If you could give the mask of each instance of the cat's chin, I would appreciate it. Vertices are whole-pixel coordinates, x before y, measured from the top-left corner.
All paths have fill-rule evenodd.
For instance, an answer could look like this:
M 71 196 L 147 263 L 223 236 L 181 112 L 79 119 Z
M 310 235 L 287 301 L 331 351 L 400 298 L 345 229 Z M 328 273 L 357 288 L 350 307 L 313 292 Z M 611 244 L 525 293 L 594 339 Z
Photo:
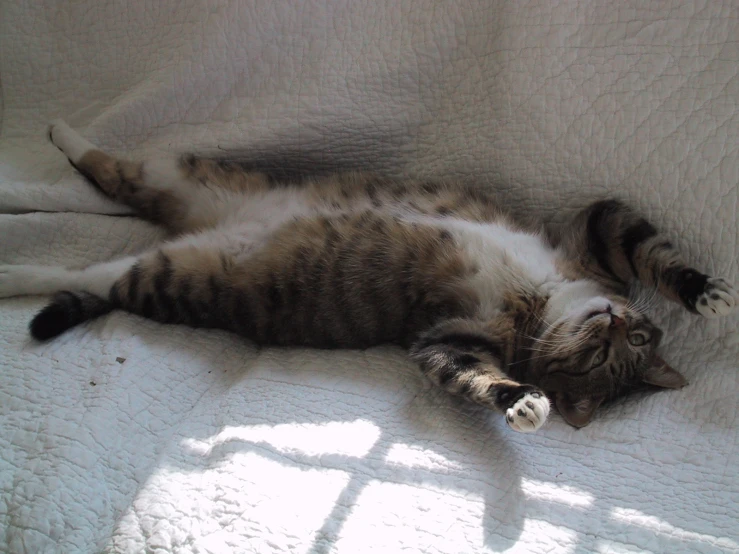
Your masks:
M 579 324 L 602 315 L 608 314 L 613 310 L 618 309 L 615 302 L 605 297 L 596 297 L 588 300 L 579 308 L 571 314 L 571 318 Z
M 610 319 L 612 312 L 615 311 L 613 306 L 610 302 L 604 307 L 600 306 L 580 314 L 578 318 L 576 318 L 579 325 L 582 325 L 587 322 L 598 318 L 603 317 Z
M 614 302 L 610 299 L 605 297 L 603 289 L 595 283 L 585 280 L 581 280 L 567 283 L 553 293 L 548 302 L 544 319 L 549 324 L 555 324 L 567 321 L 573 325 L 573 329 L 581 324 L 588 315 L 596 311 L 607 310 Z
M 617 303 L 605 297 L 597 296 L 580 302 L 574 305 L 569 305 L 558 321 L 568 321 L 571 330 L 575 331 L 588 321 L 601 317 L 610 317 L 611 311 L 620 312 L 621 308 Z

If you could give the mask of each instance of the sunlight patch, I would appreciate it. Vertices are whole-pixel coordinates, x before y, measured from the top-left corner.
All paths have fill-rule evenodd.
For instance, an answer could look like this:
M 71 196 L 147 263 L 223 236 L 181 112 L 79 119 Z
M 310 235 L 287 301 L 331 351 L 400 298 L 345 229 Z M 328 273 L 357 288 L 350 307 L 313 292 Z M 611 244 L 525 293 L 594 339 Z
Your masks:
M 527 497 L 547 502 L 555 502 L 577 507 L 586 507 L 592 505 L 594 498 L 591 494 L 582 491 L 568 486 L 525 478 L 521 479 L 521 489 Z
M 342 492 L 348 485 L 351 476 L 345 471 L 301 466 L 263 458 L 260 452 L 241 451 L 197 471 L 173 466 L 157 469 L 149 478 L 117 525 L 116 536 L 123 537 L 124 544 L 110 544 L 109 551 L 196 551 L 208 554 L 219 554 L 223 552 L 308 552 L 316 539 L 316 532 L 331 514 Z M 124 539 L 140 534 L 146 537 L 146 543 L 130 544 Z
M 677 527 L 662 519 L 644 513 L 634 509 L 620 508 L 612 508 L 611 516 L 614 520 L 633 525 L 637 525 L 658 534 L 664 535 L 685 541 L 691 541 L 707 543 L 714 547 L 727 551 L 732 550 L 739 550 L 739 543 L 726 537 L 719 537 L 687 530 Z
M 380 429 L 372 423 L 364 420 L 356 420 L 349 422 L 331 422 L 320 424 L 299 423 L 232 427 L 226 427 L 216 435 L 205 440 L 184 439 L 182 444 L 202 455 L 208 455 L 217 446 L 232 442 L 267 443 L 279 451 L 298 451 L 303 454 L 311 455 L 334 454 L 356 457 L 365 456 L 380 437 Z
M 541 519 L 527 518 L 523 523 L 523 528 L 520 534 L 521 539 L 512 548 L 502 551 L 510 554 L 528 552 L 556 552 L 560 554 L 567 554 L 576 550 L 578 543 L 578 533 L 572 529 L 552 524 Z
M 483 552 L 483 531 L 481 524 L 485 508 L 483 498 L 478 494 L 466 491 L 462 494 L 445 490 L 427 483 L 410 485 L 372 480 L 361 491 L 346 522 L 340 530 L 338 539 L 334 546 L 334 551 L 358 553 L 369 552 L 387 553 L 398 552 L 401 544 L 404 552 Z
M 446 469 L 461 470 L 463 466 L 431 450 L 400 443 L 392 445 L 385 459 L 387 463 L 401 465 L 412 468 L 439 469 Z

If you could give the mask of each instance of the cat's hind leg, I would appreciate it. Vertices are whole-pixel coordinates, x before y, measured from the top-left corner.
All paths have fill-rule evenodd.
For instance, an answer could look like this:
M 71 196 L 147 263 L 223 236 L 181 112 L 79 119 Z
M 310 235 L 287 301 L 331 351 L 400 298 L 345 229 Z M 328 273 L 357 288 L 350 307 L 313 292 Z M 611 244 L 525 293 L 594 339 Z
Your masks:
M 73 270 L 62 267 L 25 265 L 7 266 L 0 266 L 0 298 L 17 296 L 54 294 L 52 301 L 33 321 L 31 327 L 31 334 L 38 339 L 43 340 L 53 337 L 70 328 L 83 322 L 106 314 L 116 307 L 109 299 L 109 292 L 114 283 L 122 277 L 136 263 L 136 258 L 130 257 L 110 262 L 94 265 L 81 270 Z
M 87 140 L 61 120 L 50 123 L 49 132 L 50 139 L 67 157 L 74 167 L 111 199 L 129 206 L 141 217 L 163 226 L 176 233 L 207 229 L 219 224 L 241 202 L 233 196 L 268 189 L 269 183 L 262 174 L 245 172 L 238 167 L 196 157 L 192 155 L 141 161 L 130 161 L 117 158 L 103 151 Z
M 113 284 L 136 263 L 136 257 L 128 257 L 119 260 L 93 265 L 81 270 L 74 270 L 59 266 L 23 265 L 0 265 L 0 298 L 33 295 L 48 295 L 64 290 L 79 290 L 103 297 L 107 296 Z
M 45 340 L 58 335 L 72 327 L 116 309 L 122 309 L 163 323 L 182 323 L 198 327 L 214 327 L 230 329 L 233 325 L 232 312 L 237 309 L 255 312 L 246 301 L 240 301 L 228 274 L 233 260 L 217 247 L 193 245 L 188 237 L 137 256 L 95 265 L 79 270 L 39 266 L 5 266 L 0 269 L 0 296 L 11 296 L 55 293 L 50 303 L 31 321 L 30 332 L 36 339 Z M 252 319 L 246 318 L 247 328 Z
M 178 175 L 173 163 L 165 161 L 148 162 L 119 159 L 103 151 L 87 140 L 61 120 L 56 120 L 49 125 L 49 136 L 53 144 L 66 155 L 71 165 L 107 196 L 115 201 L 129 206 L 141 217 L 177 232 L 186 231 L 188 226 L 189 199 L 186 191 L 182 191 L 178 185 Z M 168 165 L 173 165 L 168 169 L 163 168 Z

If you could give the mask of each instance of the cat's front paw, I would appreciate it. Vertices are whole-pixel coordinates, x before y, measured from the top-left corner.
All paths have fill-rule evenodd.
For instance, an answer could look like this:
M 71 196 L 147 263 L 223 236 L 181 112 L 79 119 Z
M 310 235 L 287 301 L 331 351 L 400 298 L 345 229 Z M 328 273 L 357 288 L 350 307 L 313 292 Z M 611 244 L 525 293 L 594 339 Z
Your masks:
M 514 403 L 506 412 L 506 420 L 509 426 L 516 431 L 526 433 L 533 432 L 537 430 L 543 425 L 547 418 L 550 410 L 550 403 L 544 394 L 539 392 L 530 392 Z
M 739 307 L 739 292 L 736 290 L 723 279 L 719 278 L 709 278 L 706 283 L 704 291 L 696 300 L 695 307 L 699 314 L 707 318 L 715 318 L 731 314 Z

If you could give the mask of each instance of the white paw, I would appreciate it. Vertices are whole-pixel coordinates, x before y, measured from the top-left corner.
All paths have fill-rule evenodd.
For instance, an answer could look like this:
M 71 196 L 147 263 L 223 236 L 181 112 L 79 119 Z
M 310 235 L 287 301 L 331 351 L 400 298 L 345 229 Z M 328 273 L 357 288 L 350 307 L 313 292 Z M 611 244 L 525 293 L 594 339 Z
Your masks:
M 20 269 L 26 266 L 0 266 L 0 298 L 4 298 L 22 295 L 26 293 L 23 292 L 23 282 L 26 276 L 24 272 Z
M 516 431 L 521 432 L 528 433 L 536 431 L 543 425 L 547 418 L 550 410 L 550 404 L 546 396 L 538 392 L 526 393 L 521 399 L 520 399 L 510 408 L 506 412 L 506 420 L 509 426 Z
M 85 139 L 77 132 L 70 127 L 67 123 L 60 119 L 52 121 L 49 125 L 49 136 L 51 141 L 58 148 L 73 162 L 77 162 L 87 151 L 95 149 L 94 145 Z
M 60 282 L 66 272 L 63 268 L 27 265 L 1 265 L 0 270 L 0 298 L 37 294 L 49 294 L 58 291 Z
M 702 315 L 707 318 L 715 318 L 727 315 L 733 312 L 739 305 L 739 293 L 723 279 L 719 278 L 709 278 L 706 285 L 705 291 L 697 298 L 695 306 L 696 310 Z

